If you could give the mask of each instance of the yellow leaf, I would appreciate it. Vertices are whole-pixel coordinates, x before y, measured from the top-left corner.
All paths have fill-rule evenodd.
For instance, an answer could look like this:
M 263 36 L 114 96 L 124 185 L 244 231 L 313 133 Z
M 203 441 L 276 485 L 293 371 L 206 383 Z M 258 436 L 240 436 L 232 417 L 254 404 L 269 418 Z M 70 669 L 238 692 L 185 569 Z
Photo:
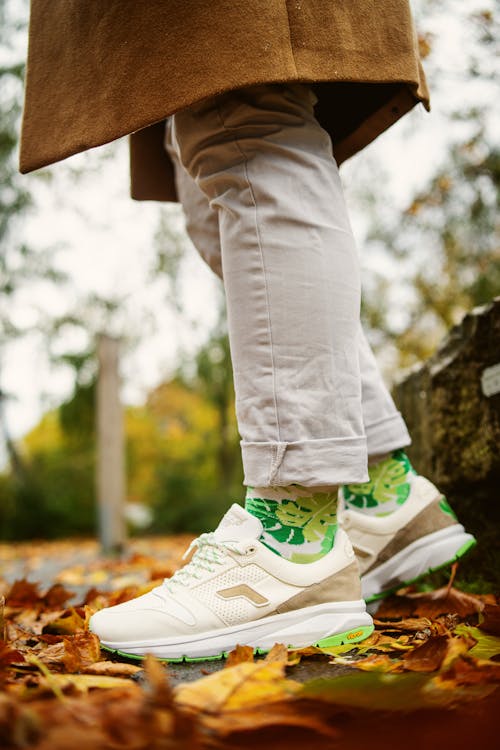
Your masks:
M 72 607 L 63 612 L 63 614 L 46 624 L 42 631 L 44 634 L 67 635 L 72 635 L 78 632 L 82 632 L 86 629 L 90 615 L 89 611 L 87 607 L 77 609 Z
M 179 704 L 199 711 L 214 712 L 253 706 L 271 702 L 285 700 L 296 694 L 301 688 L 300 683 L 284 678 L 285 664 L 278 661 L 266 662 L 265 660 L 255 663 L 245 662 L 213 674 L 191 683 L 179 685 L 174 692 L 176 700 Z

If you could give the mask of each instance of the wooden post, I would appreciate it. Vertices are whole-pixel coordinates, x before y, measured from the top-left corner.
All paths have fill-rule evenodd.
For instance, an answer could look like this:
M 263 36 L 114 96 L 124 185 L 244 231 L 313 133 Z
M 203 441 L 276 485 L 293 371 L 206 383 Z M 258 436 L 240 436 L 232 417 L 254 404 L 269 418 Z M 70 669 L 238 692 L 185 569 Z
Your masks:
M 99 519 L 99 532 L 102 549 L 105 554 L 118 554 L 123 551 L 126 535 L 124 515 L 125 480 L 124 439 L 123 409 L 120 398 L 119 351 L 119 341 L 105 334 L 99 334 L 97 342 L 99 368 L 96 395 L 97 459 L 97 472 L 96 477 Z

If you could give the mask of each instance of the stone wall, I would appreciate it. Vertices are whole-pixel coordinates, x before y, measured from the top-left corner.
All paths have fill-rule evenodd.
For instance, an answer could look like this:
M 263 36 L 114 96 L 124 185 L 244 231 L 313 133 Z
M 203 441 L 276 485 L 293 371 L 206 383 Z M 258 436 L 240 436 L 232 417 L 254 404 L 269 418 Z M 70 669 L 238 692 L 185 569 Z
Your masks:
M 499 582 L 500 575 L 500 529 L 500 296 L 491 303 L 475 309 L 451 330 L 445 342 L 432 357 L 393 389 L 393 395 L 406 420 L 413 442 L 408 451 L 416 468 L 435 482 L 448 497 L 464 523 L 479 537 L 480 544 L 473 557 L 475 574 L 479 575 L 477 565 L 481 559 L 481 577 Z

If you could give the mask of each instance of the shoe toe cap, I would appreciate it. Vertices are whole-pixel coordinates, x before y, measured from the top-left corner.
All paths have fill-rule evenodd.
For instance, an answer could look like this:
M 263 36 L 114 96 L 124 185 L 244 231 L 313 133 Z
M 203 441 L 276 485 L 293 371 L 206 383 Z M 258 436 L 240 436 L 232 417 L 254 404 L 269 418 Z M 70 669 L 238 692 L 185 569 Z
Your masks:
M 100 610 L 91 617 L 89 624 L 89 629 L 98 636 L 104 644 L 113 644 L 117 646 L 122 643 L 152 641 L 160 640 L 190 633 L 197 626 L 197 620 L 189 609 L 176 603 L 168 603 L 150 593 L 118 605 Z

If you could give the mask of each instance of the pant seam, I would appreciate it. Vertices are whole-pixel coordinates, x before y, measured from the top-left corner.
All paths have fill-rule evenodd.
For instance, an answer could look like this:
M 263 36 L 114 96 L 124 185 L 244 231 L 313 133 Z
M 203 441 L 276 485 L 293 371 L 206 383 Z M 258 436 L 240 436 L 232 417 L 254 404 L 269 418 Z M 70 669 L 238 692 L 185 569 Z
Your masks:
M 233 142 L 241 155 L 243 159 L 243 165 L 244 173 L 253 204 L 256 236 L 260 256 L 267 311 L 268 331 L 270 346 L 270 353 L 272 373 L 273 393 L 273 401 L 275 413 L 275 418 L 277 430 L 277 440 L 281 443 L 281 430 L 279 418 L 277 394 L 276 381 L 276 370 L 274 356 L 274 349 L 272 329 L 270 309 L 270 302 L 269 293 L 266 276 L 266 271 L 261 237 L 259 228 L 257 203 L 248 172 L 248 158 L 236 137 L 234 137 Z M 227 131 L 220 108 L 219 102 L 217 100 L 216 109 L 222 128 Z

